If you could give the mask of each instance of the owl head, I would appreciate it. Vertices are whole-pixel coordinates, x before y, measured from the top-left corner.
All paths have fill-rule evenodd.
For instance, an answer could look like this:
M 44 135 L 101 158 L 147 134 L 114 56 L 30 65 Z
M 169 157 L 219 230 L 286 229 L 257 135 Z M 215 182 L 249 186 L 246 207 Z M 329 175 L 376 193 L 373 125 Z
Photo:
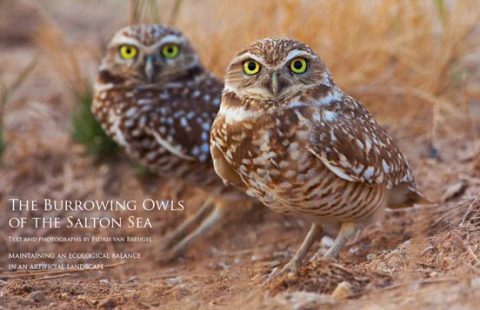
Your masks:
M 239 98 L 249 98 L 259 101 L 273 101 L 292 96 L 312 87 L 317 87 L 321 85 L 325 88 L 333 87 L 333 80 L 325 65 L 316 53 L 304 43 L 286 38 L 266 38 L 255 42 L 237 54 L 227 68 L 225 79 L 225 90 L 234 92 Z
M 114 35 L 109 44 L 101 66 L 100 71 L 108 72 L 110 76 L 118 77 L 125 80 L 141 83 L 156 83 L 168 81 L 174 81 L 189 76 L 192 70 L 196 70 L 201 69 L 199 59 L 189 41 L 183 36 L 181 32 L 175 29 L 156 24 L 147 25 L 143 24 L 140 25 L 134 25 L 123 28 Z

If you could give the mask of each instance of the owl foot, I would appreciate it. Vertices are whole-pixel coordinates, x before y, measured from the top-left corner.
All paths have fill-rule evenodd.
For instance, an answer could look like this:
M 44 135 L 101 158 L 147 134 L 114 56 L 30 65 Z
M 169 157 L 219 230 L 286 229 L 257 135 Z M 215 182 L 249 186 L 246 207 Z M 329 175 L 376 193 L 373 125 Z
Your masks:
M 204 205 L 193 217 L 189 219 L 167 239 L 162 248 L 163 250 L 167 250 L 166 254 L 160 256 L 156 261 L 160 263 L 167 263 L 184 253 L 191 244 L 201 236 L 208 232 L 224 215 L 224 204 L 217 202 L 214 209 L 210 213 L 212 200 L 207 200 Z M 191 228 L 200 221 L 200 225 L 188 235 L 184 236 L 186 231 L 185 227 Z M 204 219 L 203 218 L 205 214 L 209 215 Z
M 347 242 L 354 236 L 358 237 L 361 232 L 360 225 L 353 223 L 343 223 L 337 237 L 332 245 L 324 254 L 320 251 L 315 254 L 310 260 L 310 262 L 319 261 L 323 261 L 327 263 L 331 263 L 335 262 L 338 255 L 340 251 Z
M 313 223 L 305 239 L 300 247 L 297 251 L 292 259 L 280 270 L 276 268 L 270 273 L 265 282 L 265 284 L 269 283 L 276 278 L 283 275 L 287 275 L 289 277 L 293 277 L 301 266 L 303 261 L 309 250 L 315 241 L 319 239 L 322 234 L 323 230 L 321 226 Z
M 160 247 L 161 251 L 167 251 L 172 249 L 177 244 L 186 238 L 187 234 L 192 231 L 194 227 L 202 223 L 203 219 L 210 213 L 213 205 L 213 200 L 209 197 L 204 203 L 197 211 L 197 212 L 188 218 L 178 227 L 171 233 L 166 237 L 163 243 Z

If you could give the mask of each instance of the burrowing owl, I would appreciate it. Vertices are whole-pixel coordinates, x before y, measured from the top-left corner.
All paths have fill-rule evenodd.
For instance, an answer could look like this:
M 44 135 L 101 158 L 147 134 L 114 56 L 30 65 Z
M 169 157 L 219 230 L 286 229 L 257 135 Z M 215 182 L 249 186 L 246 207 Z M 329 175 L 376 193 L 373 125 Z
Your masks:
M 322 233 L 322 226 L 333 225 L 341 228 L 333 245 L 326 253 L 327 257 L 335 257 L 346 242 L 358 229 L 379 216 L 386 205 L 402 203 L 422 196 L 416 188 L 413 175 L 405 158 L 388 135 L 379 125 L 363 105 L 337 87 L 325 65 L 312 49 L 298 41 L 282 38 L 259 40 L 236 55 L 227 68 L 221 106 L 211 131 L 211 151 L 216 172 L 225 181 L 240 187 L 249 195 L 257 198 L 274 211 L 304 216 L 313 222 L 308 235 L 294 257 L 285 267 L 285 271 L 296 270 L 312 244 Z
M 226 187 L 214 172 L 209 149 L 209 134 L 211 125 L 218 111 L 221 99 L 222 83 L 204 69 L 189 41 L 177 30 L 159 25 L 135 25 L 121 29 L 113 36 L 102 62 L 94 89 L 93 113 L 107 133 L 133 158 L 139 161 L 155 172 L 165 176 L 180 179 L 201 188 L 210 193 L 212 198 L 191 218 L 175 231 L 165 244 L 165 248 L 172 251 L 164 257 L 172 258 L 184 249 L 193 240 L 208 229 L 221 217 L 223 210 L 222 206 L 227 202 L 237 201 L 247 196 L 232 187 Z M 185 234 L 199 224 L 198 228 L 185 238 Z M 210 215 L 200 225 L 201 221 L 210 210 Z M 211 211 L 212 202 L 216 207 Z

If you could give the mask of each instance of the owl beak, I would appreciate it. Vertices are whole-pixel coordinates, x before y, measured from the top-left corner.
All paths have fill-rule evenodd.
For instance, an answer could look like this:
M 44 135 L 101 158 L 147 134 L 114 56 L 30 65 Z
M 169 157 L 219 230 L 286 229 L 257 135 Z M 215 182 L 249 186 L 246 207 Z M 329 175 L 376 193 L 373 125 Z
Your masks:
M 150 83 L 154 81 L 156 76 L 158 73 L 158 65 L 157 67 L 154 63 L 154 56 L 148 56 L 146 57 L 145 70 L 145 74 L 147 79 Z
M 279 92 L 279 86 L 277 72 L 273 72 L 272 74 L 271 81 L 271 89 L 270 89 L 273 96 L 277 96 Z

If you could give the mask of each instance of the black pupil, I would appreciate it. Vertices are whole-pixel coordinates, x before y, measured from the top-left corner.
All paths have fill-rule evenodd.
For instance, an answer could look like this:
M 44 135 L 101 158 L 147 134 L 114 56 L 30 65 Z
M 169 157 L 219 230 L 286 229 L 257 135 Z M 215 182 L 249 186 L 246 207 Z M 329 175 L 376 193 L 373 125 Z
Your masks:
M 301 61 L 295 61 L 293 65 L 295 69 L 301 69 L 303 65 Z
M 249 70 L 254 71 L 256 68 L 257 67 L 255 63 L 253 62 L 249 62 L 248 65 L 247 64 Z
M 126 53 L 128 54 L 132 53 L 130 52 L 132 51 L 130 47 L 127 47 L 126 49 Z
M 171 52 L 172 54 L 174 50 L 173 47 L 168 47 L 167 49 L 167 53 L 171 54 Z

